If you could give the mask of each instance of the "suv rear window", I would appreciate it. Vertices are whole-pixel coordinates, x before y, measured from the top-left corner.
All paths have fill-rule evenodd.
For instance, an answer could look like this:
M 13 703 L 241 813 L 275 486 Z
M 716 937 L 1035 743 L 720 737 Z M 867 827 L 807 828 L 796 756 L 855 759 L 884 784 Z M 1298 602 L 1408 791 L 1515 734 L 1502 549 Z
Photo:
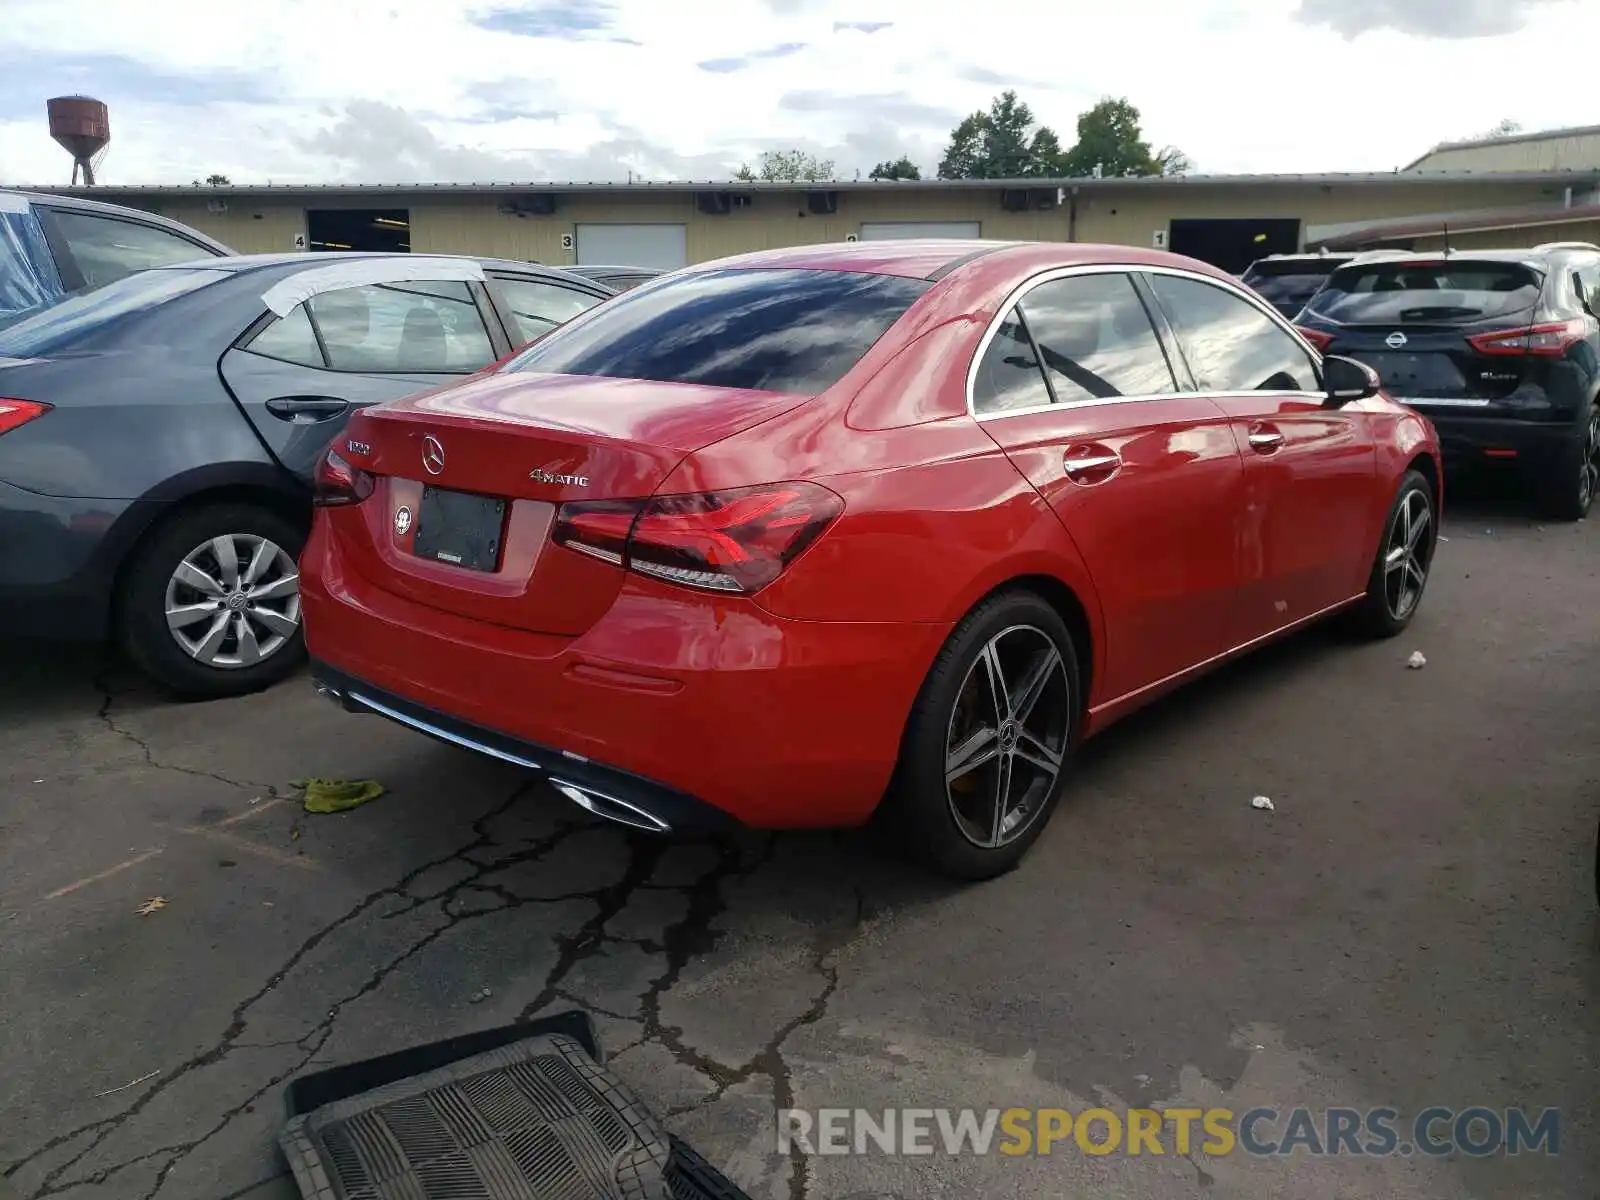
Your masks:
M 814 395 L 836 383 L 932 284 L 924 280 L 885 275 L 806 269 L 737 269 L 698 272 L 627 291 L 549 334 L 507 365 L 508 371 L 613 377 Z
M 49 353 L 71 342 L 94 333 L 114 321 L 145 310 L 230 276 L 229 272 L 207 269 L 156 269 L 134 273 L 94 290 L 73 295 L 50 307 L 19 316 L 7 324 L 0 317 L 0 357 L 26 357 Z
M 1348 266 L 1336 271 L 1310 305 L 1311 312 L 1340 323 L 1425 321 L 1430 322 L 1469 322 L 1500 317 L 1532 308 L 1538 301 L 1543 276 L 1531 267 L 1513 262 L 1451 260 L 1426 262 L 1388 261 Z
M 1328 272 L 1288 273 L 1246 275 L 1243 280 L 1264 298 L 1274 303 L 1296 301 L 1303 303 L 1311 298 L 1328 278 Z

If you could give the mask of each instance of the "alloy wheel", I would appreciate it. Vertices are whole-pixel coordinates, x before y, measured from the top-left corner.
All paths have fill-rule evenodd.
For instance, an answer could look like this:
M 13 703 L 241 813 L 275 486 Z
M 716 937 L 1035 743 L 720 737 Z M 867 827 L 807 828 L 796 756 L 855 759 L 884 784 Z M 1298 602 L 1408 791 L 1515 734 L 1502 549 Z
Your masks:
M 1391 527 L 1384 558 L 1384 592 L 1389 614 L 1397 622 L 1409 617 L 1419 603 L 1426 581 L 1434 543 L 1430 504 L 1426 492 L 1414 487 L 1404 495 Z
M 1580 471 L 1578 500 L 1580 513 L 1588 508 L 1600 486 L 1600 407 L 1592 411 L 1586 433 Z
M 183 650 L 199 663 L 226 670 L 248 667 L 265 660 L 283 648 L 299 630 L 301 609 L 297 568 L 294 558 L 274 541 L 254 534 L 224 534 L 198 545 L 178 564 L 165 589 L 165 612 L 168 629 Z
M 948 808 L 963 837 L 982 849 L 997 849 L 1020 838 L 1044 810 L 1063 768 L 1072 724 L 1072 690 L 1066 665 L 1054 640 L 1033 625 L 1013 625 L 994 635 L 976 658 L 959 688 L 947 731 L 945 776 Z

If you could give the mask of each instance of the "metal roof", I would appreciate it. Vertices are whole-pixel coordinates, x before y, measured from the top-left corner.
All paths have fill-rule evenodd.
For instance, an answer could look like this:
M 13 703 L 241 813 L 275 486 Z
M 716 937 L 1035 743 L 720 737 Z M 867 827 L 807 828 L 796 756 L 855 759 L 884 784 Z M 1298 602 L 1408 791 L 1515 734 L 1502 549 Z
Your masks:
M 719 180 L 623 181 L 498 181 L 449 182 L 232 184 L 223 186 L 143 184 L 129 185 L 102 184 L 93 188 L 33 186 L 27 190 L 58 195 L 161 196 L 175 198 L 215 198 L 258 196 L 312 196 L 419 195 L 467 196 L 514 193 L 670 194 L 709 191 L 754 192 L 842 191 L 847 192 L 936 191 L 1064 188 L 1070 190 L 1268 186 L 1352 186 L 1440 184 L 1477 182 L 1570 184 L 1576 181 L 1600 182 L 1600 169 L 1544 171 L 1408 171 L 1301 174 L 1253 174 L 1086 178 L 1082 177 L 1026 177 L 1005 179 L 768 181 Z
M 1449 151 L 1514 144 L 1547 141 L 1576 137 L 1600 135 L 1600 125 L 1589 125 L 1530 132 L 1523 132 L 1439 143 L 1402 169 L 1407 171 L 1436 154 Z
M 1508 231 L 1600 220 L 1600 202 L 1568 206 L 1528 205 L 1371 221 L 1340 227 L 1338 232 L 1312 239 L 1331 250 L 1357 248 L 1371 243 L 1423 236 Z

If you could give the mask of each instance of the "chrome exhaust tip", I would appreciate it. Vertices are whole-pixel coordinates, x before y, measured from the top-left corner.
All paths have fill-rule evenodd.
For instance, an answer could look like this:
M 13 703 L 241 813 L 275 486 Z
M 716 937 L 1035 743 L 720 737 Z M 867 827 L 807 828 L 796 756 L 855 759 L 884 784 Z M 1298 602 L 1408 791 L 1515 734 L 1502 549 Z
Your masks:
M 667 822 L 638 806 L 583 786 L 552 777 L 549 782 L 558 793 L 593 815 L 624 826 L 655 834 L 666 834 L 672 832 Z
M 337 688 L 320 680 L 313 680 L 314 688 L 317 695 L 341 707 L 346 707 L 344 694 Z

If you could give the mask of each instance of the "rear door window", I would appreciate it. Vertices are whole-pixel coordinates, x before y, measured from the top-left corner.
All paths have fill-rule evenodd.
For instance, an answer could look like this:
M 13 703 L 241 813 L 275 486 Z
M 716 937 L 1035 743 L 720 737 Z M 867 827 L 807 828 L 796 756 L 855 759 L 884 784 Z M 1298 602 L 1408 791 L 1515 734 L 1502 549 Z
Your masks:
M 1451 259 L 1447 261 L 1409 262 L 1386 261 L 1345 267 L 1335 272 L 1310 306 L 1310 311 L 1338 323 L 1468 323 L 1514 315 L 1536 306 L 1543 281 L 1541 273 L 1522 263 Z
M 1295 338 L 1254 304 L 1222 287 L 1193 277 L 1151 274 L 1148 279 L 1175 332 L 1184 356 L 1201 392 L 1236 393 L 1255 391 L 1317 391 L 1319 375 L 1313 359 Z
M 1053 402 L 1040 362 L 1026 328 L 1013 306 L 1000 321 L 978 365 L 973 382 L 973 408 L 976 415 L 1047 407 Z
M 506 366 L 505 370 L 637 379 L 813 395 L 835 384 L 931 285 L 927 280 L 853 272 L 795 269 L 734 269 L 696 272 L 614 296 L 585 319 L 555 330 Z
M 1148 315 L 1129 277 L 1121 273 L 1097 273 L 1049 281 L 1029 290 L 1018 304 L 1037 348 L 1056 403 L 1070 403 L 1093 399 L 1172 393 L 1177 385 Z
M 88 287 L 98 287 L 140 270 L 216 257 L 215 251 L 167 230 L 134 221 L 62 209 L 52 209 L 50 214 L 72 260 Z
M 467 284 L 457 281 L 410 281 L 402 283 L 357 286 L 318 294 L 305 303 L 333 370 L 369 373 L 430 374 L 470 374 L 496 360 L 487 328 Z

